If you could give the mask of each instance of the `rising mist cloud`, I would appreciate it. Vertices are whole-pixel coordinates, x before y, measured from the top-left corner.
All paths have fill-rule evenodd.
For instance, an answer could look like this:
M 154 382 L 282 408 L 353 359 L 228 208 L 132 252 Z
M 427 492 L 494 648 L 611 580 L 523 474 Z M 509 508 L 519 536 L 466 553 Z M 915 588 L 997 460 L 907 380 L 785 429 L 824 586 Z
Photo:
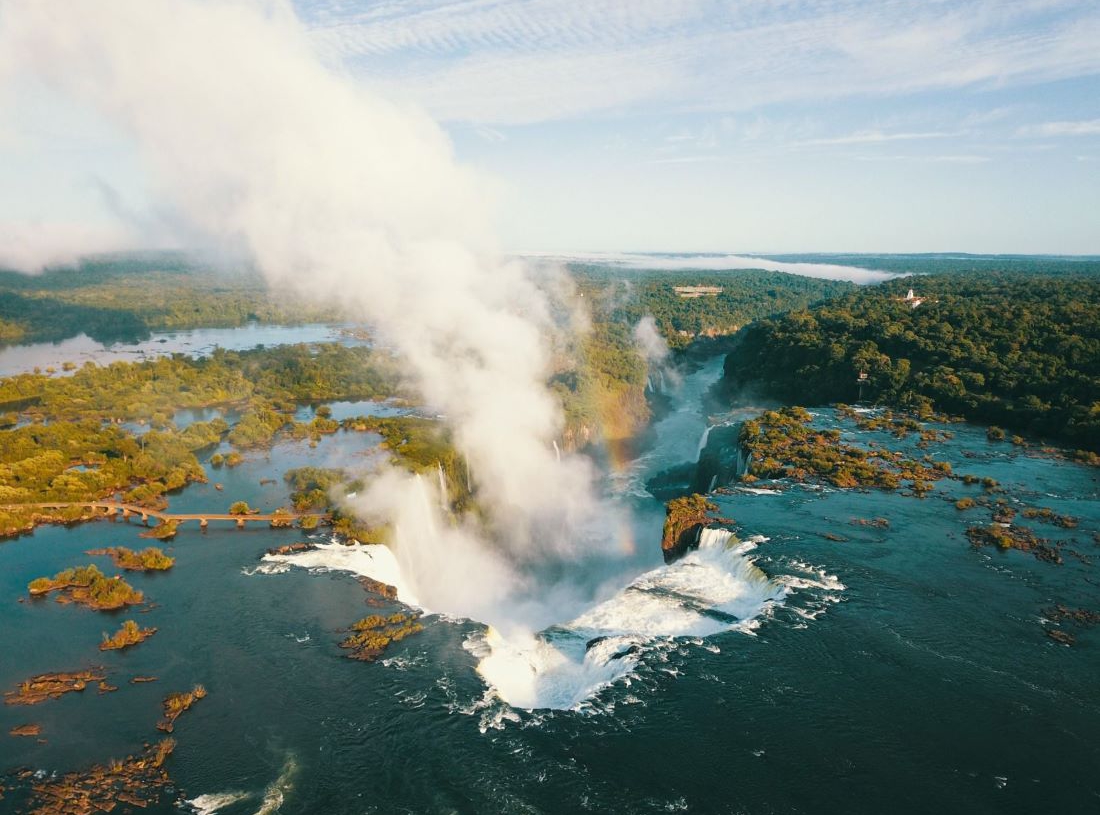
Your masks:
M 57 221 L 0 221 L 0 268 L 32 273 L 51 266 L 71 266 L 87 255 L 116 252 L 132 249 L 137 245 L 137 237 L 121 226 Z
M 93 107 L 134 141 L 158 205 L 171 207 L 194 241 L 247 255 L 272 282 L 307 297 L 337 301 L 368 322 L 403 355 L 428 402 L 445 416 L 470 464 L 482 498 L 509 532 L 497 541 L 514 560 L 539 556 L 539 547 L 568 548 L 570 519 L 588 512 L 591 476 L 586 460 L 568 457 L 559 464 L 550 444 L 561 430 L 560 408 L 544 386 L 549 358 L 544 336 L 551 322 L 550 305 L 518 261 L 500 259 L 489 223 L 487 186 L 478 175 L 456 162 L 444 132 L 422 111 L 383 99 L 336 73 L 317 58 L 301 25 L 285 3 L 244 0 L 100 0 L 92 4 L 53 0 L 13 0 L 4 5 L 0 26 L 1 77 L 36 76 L 79 103 Z M 392 501 L 394 512 L 411 505 L 409 501 Z
M 896 276 L 892 273 L 859 267 L 834 264 L 777 261 L 764 257 L 727 254 L 704 255 L 699 253 L 689 255 L 626 253 L 585 253 L 564 255 L 541 255 L 546 258 L 552 257 L 564 262 L 585 262 L 629 269 L 658 270 L 695 270 L 706 271 L 759 270 L 774 271 L 815 278 L 848 281 L 861 284 L 881 282 Z

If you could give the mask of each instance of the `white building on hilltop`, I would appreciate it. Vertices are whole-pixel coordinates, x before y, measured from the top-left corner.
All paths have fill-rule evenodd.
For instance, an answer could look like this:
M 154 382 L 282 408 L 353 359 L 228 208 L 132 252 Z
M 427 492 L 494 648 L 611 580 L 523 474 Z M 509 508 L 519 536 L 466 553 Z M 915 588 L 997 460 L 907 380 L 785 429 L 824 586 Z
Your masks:
M 925 298 L 917 297 L 914 292 L 914 291 L 911 287 L 908 291 L 903 301 L 910 305 L 911 308 L 916 308 L 924 302 Z

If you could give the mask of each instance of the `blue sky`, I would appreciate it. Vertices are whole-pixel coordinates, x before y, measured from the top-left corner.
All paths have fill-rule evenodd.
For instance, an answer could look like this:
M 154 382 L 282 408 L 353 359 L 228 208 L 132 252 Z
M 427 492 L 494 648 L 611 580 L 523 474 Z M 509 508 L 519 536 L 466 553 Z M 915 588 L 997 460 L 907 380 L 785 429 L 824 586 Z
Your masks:
M 296 1 L 295 9 L 327 64 L 393 99 L 423 107 L 447 129 L 458 157 L 494 176 L 500 241 L 515 251 L 932 251 L 1100 253 L 1100 7 L 1096 0 L 743 0 L 735 3 L 712 0 L 388 0 L 380 2 Z M 0 222 L 109 229 L 114 218 L 141 219 L 155 208 L 127 140 L 91 114 L 63 103 L 41 87 L 25 84 L 9 92 L 0 106 Z

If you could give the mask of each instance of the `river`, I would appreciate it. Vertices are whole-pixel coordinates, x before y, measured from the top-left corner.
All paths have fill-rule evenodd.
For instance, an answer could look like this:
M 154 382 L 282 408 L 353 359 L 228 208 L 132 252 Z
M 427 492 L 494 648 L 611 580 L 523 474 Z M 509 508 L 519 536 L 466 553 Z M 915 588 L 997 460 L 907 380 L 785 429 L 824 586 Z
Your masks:
M 208 356 L 216 347 L 231 351 L 249 350 L 258 346 L 271 346 L 301 343 L 340 342 L 350 345 L 362 345 L 368 342 L 352 335 L 354 326 L 315 324 L 289 326 L 252 323 L 243 326 L 223 328 L 204 328 L 157 333 L 145 338 L 107 343 L 94 340 L 83 333 L 61 341 L 0 346 L 0 376 L 4 377 L 52 368 L 57 375 L 66 375 L 65 363 L 79 367 L 88 362 L 104 365 L 117 361 L 141 361 L 180 353 L 195 357 Z
M 1100 471 L 987 442 L 980 429 L 954 425 L 954 437 L 931 450 L 957 470 L 996 477 L 1012 501 L 1045 506 L 1081 518 L 1077 530 L 1043 530 L 1082 554 L 1057 567 L 1016 551 L 972 550 L 962 532 L 980 517 L 955 510 L 953 500 L 981 488 L 944 480 L 923 500 L 892 493 L 786 487 L 782 492 L 737 489 L 714 497 L 744 543 L 732 548 L 716 538 L 685 562 L 665 567 L 658 551 L 663 510 L 644 490 L 645 477 L 696 455 L 708 418 L 698 401 L 721 367 L 713 360 L 685 378 L 648 451 L 607 480 L 608 499 L 629 512 L 631 547 L 609 539 L 599 561 L 614 578 L 581 614 L 568 613 L 545 638 L 582 662 L 615 668 L 605 676 L 557 675 L 532 695 L 551 704 L 531 711 L 508 703 L 478 673 L 490 637 L 479 623 L 429 615 L 425 632 L 398 643 L 377 664 L 349 661 L 337 647 L 343 627 L 376 610 L 348 571 L 261 560 L 266 548 L 301 539 L 301 531 L 184 526 L 170 546 L 178 564 L 169 573 L 128 577 L 155 605 L 137 620 L 160 631 L 136 649 L 100 654 L 95 643 L 128 615 L 98 614 L 48 601 L 22 602 L 28 580 L 89 560 L 83 551 L 106 545 L 142 546 L 137 523 L 49 527 L 0 545 L 0 686 L 8 690 L 30 674 L 104 664 L 120 691 L 98 696 L 90 690 L 31 708 L 0 707 L 0 734 L 29 721 L 41 724 L 44 743 L 0 735 L 0 770 L 23 766 L 53 773 L 133 753 L 153 738 L 163 695 L 202 682 L 210 694 L 178 721 L 169 769 L 191 810 L 239 815 L 258 813 L 776 813 L 780 812 L 1013 813 L 1093 811 L 1100 802 L 1100 697 L 1096 690 L 1098 632 L 1073 628 L 1079 644 L 1067 648 L 1045 637 L 1042 610 L 1055 602 L 1097 610 L 1094 533 L 1100 530 Z M 282 471 L 303 464 L 354 467 L 378 454 L 375 436 L 343 432 L 318 443 L 283 442 L 230 470 L 210 470 L 212 485 L 193 485 L 171 499 L 178 511 L 223 508 L 231 499 L 269 510 L 288 501 Z M 623 655 L 584 656 L 584 636 L 605 629 Z M 906 444 L 860 431 L 823 409 L 816 422 L 841 428 L 854 441 Z M 17 812 L 18 791 L 7 790 L 0 812 Z M 890 520 L 887 529 L 851 523 L 879 516 Z M 130 685 L 133 675 L 157 675 L 156 683 Z

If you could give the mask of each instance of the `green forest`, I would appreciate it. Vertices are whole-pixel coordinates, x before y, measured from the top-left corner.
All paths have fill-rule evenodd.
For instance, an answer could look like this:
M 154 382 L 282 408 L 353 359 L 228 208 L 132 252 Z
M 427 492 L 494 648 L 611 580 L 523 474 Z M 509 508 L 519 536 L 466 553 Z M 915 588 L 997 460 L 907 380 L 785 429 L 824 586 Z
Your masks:
M 217 350 L 209 357 L 195 359 L 182 354 L 141 362 L 116 362 L 102 367 L 89 362 L 68 376 L 57 377 L 44 374 L 21 374 L 0 380 L 0 411 L 22 410 L 32 418 L 66 419 L 93 418 L 117 420 L 146 420 L 163 425 L 176 409 L 259 402 L 290 410 L 297 403 L 347 399 L 382 399 L 400 394 L 402 377 L 399 363 L 389 354 L 364 347 L 347 347 L 337 343 L 289 345 L 238 352 Z
M 971 274 L 942 274 L 904 278 L 869 287 L 808 309 L 802 309 L 748 326 L 725 364 L 725 391 L 733 398 L 745 393 L 805 404 L 855 401 L 860 395 L 859 376 L 866 373 L 862 399 L 922 413 L 943 412 L 1091 451 L 1100 450 L 1100 275 L 1063 273 L 1055 275 L 986 272 Z M 915 308 L 903 299 L 910 288 L 925 301 Z
M 273 291 L 259 274 L 247 271 L 228 273 L 206 269 L 173 254 L 158 253 L 145 256 L 105 257 L 82 261 L 77 268 L 57 268 L 35 275 L 0 270 L 0 343 L 57 341 L 83 333 L 100 342 L 133 341 L 146 338 L 153 331 L 207 327 L 232 327 L 254 322 L 282 324 L 341 321 L 340 309 L 331 304 L 308 304 L 289 292 Z
M 649 365 L 637 349 L 633 328 L 643 317 L 652 316 L 662 337 L 674 352 L 687 350 L 694 342 L 732 335 L 752 320 L 801 307 L 854 290 L 853 284 L 754 270 L 724 272 L 622 270 L 614 267 L 575 264 L 569 268 L 586 308 L 590 327 L 575 343 L 551 379 L 551 386 L 565 406 L 567 447 L 581 447 L 592 439 L 593 428 L 599 428 L 604 441 L 615 442 L 636 436 L 647 423 L 651 415 L 645 392 Z M 717 290 L 697 297 L 680 296 L 684 287 Z
M 574 264 L 570 269 L 597 320 L 605 319 L 632 327 L 645 315 L 652 315 L 661 334 L 672 349 L 684 349 L 697 338 L 732 334 L 752 321 L 790 310 L 804 308 L 817 302 L 854 291 L 856 285 L 842 281 L 825 280 L 760 270 L 734 270 L 721 272 L 681 270 L 623 270 L 619 268 Z M 695 297 L 683 296 L 677 289 L 686 287 L 718 289 L 717 293 Z

